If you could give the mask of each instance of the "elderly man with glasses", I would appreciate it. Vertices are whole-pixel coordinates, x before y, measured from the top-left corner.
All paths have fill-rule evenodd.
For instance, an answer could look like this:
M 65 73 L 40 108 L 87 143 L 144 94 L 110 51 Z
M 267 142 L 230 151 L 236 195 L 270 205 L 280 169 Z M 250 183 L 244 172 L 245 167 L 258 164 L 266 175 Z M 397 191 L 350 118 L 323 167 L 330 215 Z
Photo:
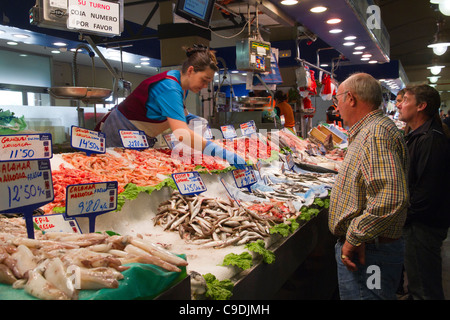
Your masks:
M 337 107 L 345 125 L 348 129 L 348 149 L 331 194 L 329 213 L 329 229 L 338 239 L 336 246 L 336 253 L 339 287 L 341 299 L 396 299 L 396 292 L 401 277 L 404 255 L 404 243 L 402 237 L 402 230 L 406 217 L 409 195 L 406 175 L 408 163 L 408 152 L 401 132 L 390 118 L 384 115 L 380 107 L 382 100 L 381 84 L 369 74 L 359 73 L 350 76 L 339 87 L 335 97 Z

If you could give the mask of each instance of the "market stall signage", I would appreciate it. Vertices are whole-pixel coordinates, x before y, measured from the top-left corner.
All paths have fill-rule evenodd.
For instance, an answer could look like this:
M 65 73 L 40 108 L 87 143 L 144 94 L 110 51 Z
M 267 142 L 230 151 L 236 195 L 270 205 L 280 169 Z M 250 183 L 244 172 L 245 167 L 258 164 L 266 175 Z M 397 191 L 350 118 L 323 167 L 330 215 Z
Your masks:
M 196 170 L 191 172 L 173 173 L 172 176 L 179 191 L 182 195 L 186 195 L 199 194 L 207 190 L 207 189 L 200 175 Z
M 138 150 L 149 148 L 149 146 L 146 135 L 145 135 L 144 131 L 119 130 L 119 132 L 124 148 L 135 149 L 140 149 Z
M 82 31 L 89 31 L 95 33 L 99 33 L 107 35 L 120 35 L 120 22 L 121 24 L 120 16 L 119 3 L 97 0 L 69 0 L 67 13 L 68 15 L 67 24 L 67 28 Z
M 204 133 L 204 138 L 208 140 L 212 140 L 213 138 L 212 132 L 210 127 L 209 124 L 206 128 L 206 129 Z
M 75 126 L 71 126 L 71 145 L 73 148 L 85 151 L 87 155 L 94 153 L 105 153 L 106 151 L 105 138 L 105 134 L 100 132 L 90 130 L 82 128 Z
M 82 233 L 75 219 L 66 220 L 62 214 L 47 214 L 49 215 L 33 216 L 33 220 L 35 224 L 41 231 L 46 232 L 54 232 L 75 233 Z
M 47 159 L 52 158 L 52 138 L 50 133 L 42 133 L 38 134 L 29 134 L 7 135 L 0 135 L 0 161 L 30 160 Z
M 34 238 L 33 220 L 32 219 L 34 210 L 48 203 L 53 201 L 54 197 L 50 162 L 47 158 L 42 160 L 24 161 L 0 162 L 0 193 L 3 199 L 0 202 L 0 213 L 23 213 L 26 223 L 27 233 L 29 238 Z
M 254 121 L 252 119 L 251 121 L 244 123 L 240 124 L 240 128 L 242 131 L 242 135 L 246 136 L 250 136 L 254 134 L 256 134 L 256 126 Z
M 224 125 L 226 126 L 221 126 L 220 128 L 222 132 L 224 139 L 232 139 L 237 137 L 237 135 L 236 130 L 235 130 L 233 125 Z
M 233 170 L 232 172 L 237 187 L 240 188 L 247 188 L 251 193 L 251 186 L 257 182 L 257 179 L 254 171 L 251 166 L 246 166 L 246 169 Z
M 65 218 L 82 217 L 89 217 L 89 232 L 95 232 L 95 218 L 99 215 L 111 211 L 116 210 L 117 206 L 118 186 L 117 180 L 107 182 L 80 184 L 68 185 L 66 188 L 66 203 Z
M 285 163 L 288 169 L 289 170 L 293 170 L 293 169 L 295 165 L 293 158 L 293 156 L 291 152 L 287 152 L 289 153 L 286 153 L 285 158 Z

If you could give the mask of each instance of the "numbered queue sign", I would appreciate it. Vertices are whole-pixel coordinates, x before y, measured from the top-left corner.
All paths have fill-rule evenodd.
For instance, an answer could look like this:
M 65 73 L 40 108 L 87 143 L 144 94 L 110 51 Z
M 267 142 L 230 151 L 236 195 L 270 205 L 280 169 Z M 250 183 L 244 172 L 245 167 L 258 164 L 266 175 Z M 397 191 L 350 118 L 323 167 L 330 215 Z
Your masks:
M 173 173 L 172 176 L 177 187 L 179 191 L 182 195 L 188 195 L 199 194 L 207 190 L 207 189 L 200 175 L 197 171 L 192 171 L 194 172 Z
M 76 149 L 84 151 L 88 155 L 95 153 L 105 153 L 106 151 L 105 138 L 105 134 L 103 133 L 86 129 L 75 126 L 71 126 L 71 146 Z
M 29 134 L 7 135 L 0 135 L 0 161 L 30 160 L 47 159 L 51 159 L 53 155 L 52 152 L 52 141 L 51 134 L 47 133 L 39 134 Z
M 69 185 L 66 188 L 66 205 L 65 218 L 69 219 L 77 217 L 85 217 L 89 218 L 89 232 L 95 232 L 95 220 L 98 215 L 111 211 L 116 210 L 117 206 L 118 186 L 117 181 L 111 181 L 109 182 L 105 182 Z
M 40 160 L 16 161 L 0 162 L 0 193 L 2 196 L 2 201 L 0 201 L 0 213 L 23 213 L 25 219 L 28 237 L 34 238 L 33 220 L 32 219 L 34 210 L 48 203 L 52 202 L 54 198 L 52 178 L 50 162 L 47 158 Z
M 147 137 L 143 131 L 118 130 L 121 138 L 121 140 L 124 147 L 124 148 L 141 150 L 149 148 L 149 143 L 148 145 Z
M 254 121 L 252 119 L 251 121 L 244 123 L 240 124 L 240 128 L 243 136 L 251 136 L 254 134 L 256 134 L 256 126 Z
M 221 126 L 220 128 L 222 132 L 224 139 L 233 139 L 237 137 L 237 134 L 235 129 L 233 125 L 224 125 L 226 126 Z
M 237 187 L 240 188 L 247 188 L 251 193 L 251 186 L 257 182 L 257 179 L 254 171 L 251 166 L 248 166 L 244 169 L 234 170 L 232 171 L 235 182 Z

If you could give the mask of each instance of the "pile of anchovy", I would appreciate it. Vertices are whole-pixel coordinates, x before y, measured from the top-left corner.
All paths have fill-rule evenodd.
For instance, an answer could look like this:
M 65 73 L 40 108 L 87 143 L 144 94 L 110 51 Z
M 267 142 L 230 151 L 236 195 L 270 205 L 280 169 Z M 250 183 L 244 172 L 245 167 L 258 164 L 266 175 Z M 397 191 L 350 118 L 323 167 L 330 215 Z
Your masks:
M 165 230 L 178 232 L 181 238 L 188 242 L 206 247 L 210 247 L 219 248 L 231 245 L 240 245 L 270 236 L 269 228 L 274 224 L 282 221 L 279 216 L 271 215 L 270 213 L 262 214 L 254 210 L 250 210 L 247 205 L 240 204 L 230 199 L 226 200 L 217 198 L 206 197 L 201 195 L 189 196 L 181 195 L 178 191 L 174 191 L 170 199 L 165 201 L 160 204 L 154 221 L 155 225 L 160 225 Z

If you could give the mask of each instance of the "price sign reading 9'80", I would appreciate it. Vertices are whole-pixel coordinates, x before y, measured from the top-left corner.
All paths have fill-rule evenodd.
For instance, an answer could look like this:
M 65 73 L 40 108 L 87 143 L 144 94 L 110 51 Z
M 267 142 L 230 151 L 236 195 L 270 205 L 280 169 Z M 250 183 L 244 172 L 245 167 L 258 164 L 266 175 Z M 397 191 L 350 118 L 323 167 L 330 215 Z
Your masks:
M 117 181 L 111 181 L 108 182 L 81 184 L 70 185 L 66 187 L 66 211 L 65 213 L 66 217 L 83 216 L 93 215 L 115 210 L 117 206 L 118 185 Z
M 52 141 L 51 134 L 47 133 L 42 134 L 29 134 L 7 135 L 0 135 L 0 161 L 32 160 L 44 159 L 48 159 L 52 158 Z
M 33 161 L 17 161 L 0 163 L 0 193 L 3 199 L 0 202 L 0 212 L 16 212 L 14 209 L 32 206 L 38 207 L 53 201 L 54 196 L 50 163 L 50 160 L 35 160 Z

